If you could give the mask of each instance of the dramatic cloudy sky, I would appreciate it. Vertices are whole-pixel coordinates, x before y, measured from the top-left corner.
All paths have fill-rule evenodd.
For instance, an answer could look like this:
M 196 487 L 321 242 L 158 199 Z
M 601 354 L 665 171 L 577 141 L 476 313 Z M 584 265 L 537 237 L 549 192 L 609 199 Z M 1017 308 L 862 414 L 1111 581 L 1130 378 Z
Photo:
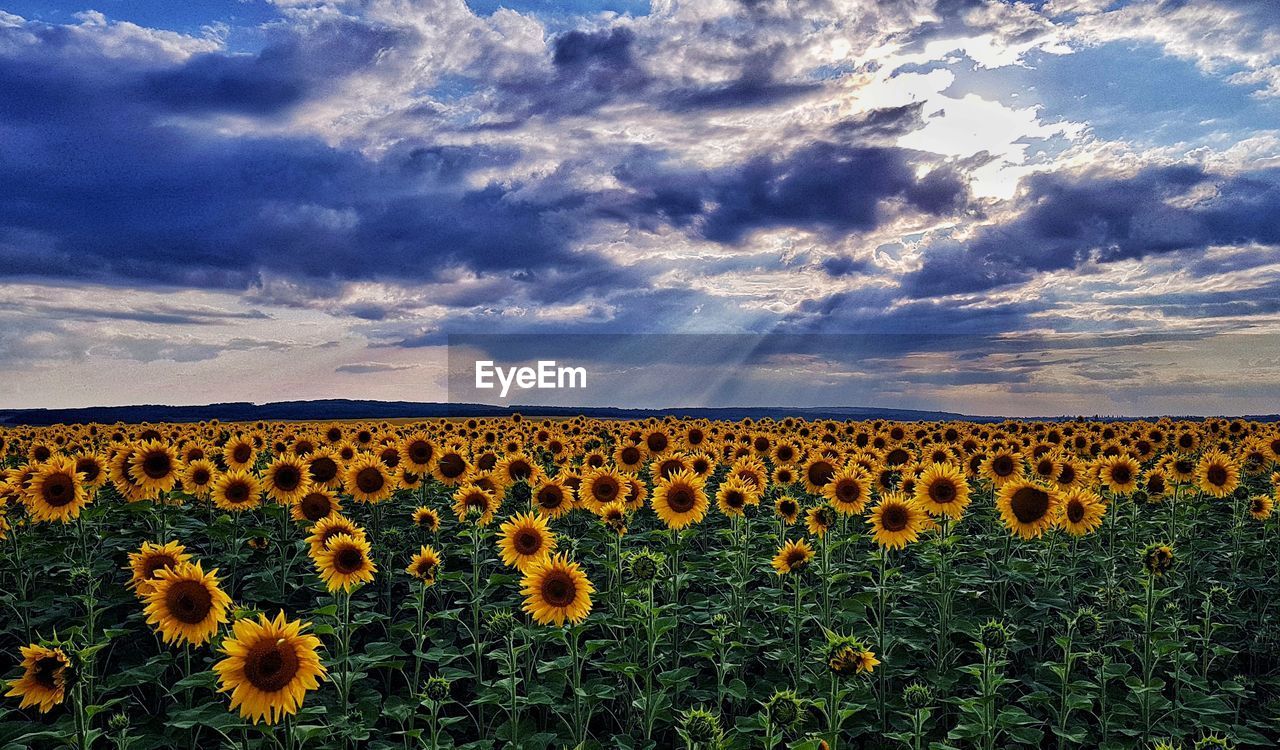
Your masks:
M 782 344 L 726 347 L 719 363 L 640 339 L 576 352 L 619 385 L 606 399 L 621 404 L 866 404 L 1008 414 L 1273 412 L 1280 386 L 1280 7 L 1272 0 L 878 0 L 190 0 L 186 2 L 0 0 L 0 406 L 61 406 L 331 397 L 436 400 L 446 397 L 446 336 L 459 333 L 786 333 Z M 662 362 L 646 370 L 640 350 Z

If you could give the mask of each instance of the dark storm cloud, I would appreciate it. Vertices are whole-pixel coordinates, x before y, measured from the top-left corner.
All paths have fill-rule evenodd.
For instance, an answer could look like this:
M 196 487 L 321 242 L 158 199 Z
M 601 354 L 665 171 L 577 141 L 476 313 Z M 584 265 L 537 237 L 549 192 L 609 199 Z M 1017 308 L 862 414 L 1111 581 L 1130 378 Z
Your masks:
M 180 67 L 145 74 L 139 82 L 140 96 L 179 112 L 204 112 L 223 111 L 257 115 L 271 114 L 299 103 L 351 72 L 369 66 L 381 52 L 413 42 L 411 33 L 404 30 L 372 26 L 349 19 L 327 20 L 308 29 L 276 30 L 267 46 L 260 53 L 235 55 L 219 52 L 196 55 Z
M 918 297 L 980 292 L 1030 279 L 1037 273 L 1076 268 L 1090 261 L 1106 263 L 1221 245 L 1280 244 L 1280 169 L 1225 176 L 1212 174 L 1195 165 L 1151 167 L 1131 177 L 1037 175 L 1030 178 L 1020 199 L 1021 212 L 1013 221 L 983 229 L 971 242 L 936 245 L 926 250 L 923 267 L 904 279 L 904 291 Z
M 516 197 L 519 183 L 469 188 L 460 183 L 475 169 L 510 163 L 519 156 L 508 148 L 443 146 L 406 140 L 376 159 L 311 138 L 231 136 L 171 123 L 172 112 L 267 114 L 291 105 L 335 77 L 362 67 L 403 33 L 346 23 L 277 41 L 255 57 L 210 53 L 176 63 L 158 59 L 116 65 L 95 48 L 42 24 L 0 28 L 16 42 L 0 47 L 0 170 L 6 188 L 0 194 L 0 271 L 3 277 L 54 278 L 241 290 L 256 284 L 261 272 L 310 280 L 387 278 L 405 281 L 433 280 L 446 265 L 528 279 L 573 277 L 584 286 L 622 280 L 603 259 L 569 249 L 579 229 L 568 216 L 584 199 L 569 192 L 542 203 Z M 35 43 L 16 38 L 24 29 L 36 29 Z
M 736 245 L 754 230 L 793 226 L 840 235 L 874 229 L 888 217 L 888 203 L 934 215 L 952 214 L 964 208 L 970 198 L 965 176 L 949 167 L 938 167 L 917 178 L 916 153 L 905 149 L 817 142 L 780 156 L 759 156 L 738 165 L 708 173 L 692 173 L 655 162 L 656 155 L 645 151 L 620 165 L 613 174 L 634 191 L 634 201 L 628 206 L 638 215 L 653 214 L 679 227 L 698 221 L 701 236 L 716 242 Z

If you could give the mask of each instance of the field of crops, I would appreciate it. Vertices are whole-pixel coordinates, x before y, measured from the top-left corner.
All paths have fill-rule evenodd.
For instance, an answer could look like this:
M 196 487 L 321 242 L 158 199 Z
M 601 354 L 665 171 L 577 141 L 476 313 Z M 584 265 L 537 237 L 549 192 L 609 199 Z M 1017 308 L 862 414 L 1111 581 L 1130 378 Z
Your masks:
M 1276 514 L 1280 436 L 1277 426 L 1237 420 L 1031 423 L 755 422 L 509 419 L 376 423 L 88 425 L 0 429 L 5 470 L 0 488 L 0 669 L 4 674 L 0 748 L 561 748 L 1178 748 L 1275 747 L 1280 740 L 1280 533 Z

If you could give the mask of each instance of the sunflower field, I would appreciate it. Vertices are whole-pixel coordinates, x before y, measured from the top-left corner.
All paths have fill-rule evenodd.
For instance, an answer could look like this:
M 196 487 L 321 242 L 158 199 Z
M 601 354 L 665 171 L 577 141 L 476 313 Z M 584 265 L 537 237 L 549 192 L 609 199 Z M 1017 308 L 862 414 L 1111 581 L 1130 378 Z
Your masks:
M 954 423 L 893 422 L 538 419 L 513 417 L 402 422 L 125 424 L 0 428 L 0 671 L 0 748 L 824 748 L 1260 748 L 1280 745 L 1280 516 L 1273 514 L 1280 477 L 1280 428 L 1243 419 Z

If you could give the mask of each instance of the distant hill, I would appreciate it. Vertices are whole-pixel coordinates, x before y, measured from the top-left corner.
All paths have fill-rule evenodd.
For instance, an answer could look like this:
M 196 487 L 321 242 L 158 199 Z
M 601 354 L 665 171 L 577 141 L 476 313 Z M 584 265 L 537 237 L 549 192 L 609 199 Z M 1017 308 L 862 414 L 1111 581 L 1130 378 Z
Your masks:
M 957 413 L 869 407 L 791 408 L 785 407 L 756 407 L 641 409 L 513 405 L 508 407 L 480 404 L 455 404 L 335 399 L 306 401 L 289 401 L 260 404 L 236 402 L 191 406 L 147 405 L 61 409 L 0 409 L 0 425 L 38 425 L 84 423 L 193 422 L 216 419 L 226 422 L 269 420 L 338 420 L 447 417 L 486 417 L 505 416 L 515 412 L 530 416 L 570 417 L 580 414 L 597 418 L 636 419 L 665 415 L 724 420 L 756 419 L 798 416 L 808 419 L 925 421 L 940 420 L 998 421 L 1004 418 L 962 415 Z
M 448 417 L 496 417 L 518 412 L 527 416 L 569 417 L 579 415 L 611 419 L 640 419 L 664 415 L 734 421 L 746 418 L 758 419 L 794 416 L 808 419 L 926 421 L 966 421 L 987 423 L 1002 421 L 1006 417 L 965 415 L 960 413 L 872 407 L 832 407 L 810 408 L 778 407 L 676 407 L 665 409 L 606 408 L 514 405 L 508 407 L 480 404 L 456 404 L 336 399 L 264 403 L 236 402 L 192 406 L 148 405 L 62 409 L 0 409 L 0 425 L 42 425 L 84 423 L 193 422 L 216 419 L 226 422 L 293 420 L 339 420 Z M 1255 421 L 1280 421 L 1280 415 L 1244 416 Z M 1136 418 L 1093 416 L 1103 421 L 1123 421 Z M 1039 420 L 1060 420 L 1074 417 L 1044 417 Z M 1195 420 L 1201 417 L 1181 417 Z

